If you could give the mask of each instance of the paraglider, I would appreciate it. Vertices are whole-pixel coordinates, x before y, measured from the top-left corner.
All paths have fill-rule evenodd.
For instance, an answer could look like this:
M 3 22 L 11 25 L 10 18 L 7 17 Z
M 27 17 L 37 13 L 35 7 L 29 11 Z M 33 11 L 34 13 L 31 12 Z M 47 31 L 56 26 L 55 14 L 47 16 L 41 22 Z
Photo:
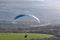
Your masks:
M 17 20 L 17 19 L 25 16 L 29 16 L 35 18 L 38 22 L 39 24 L 40 22 L 40 21 L 36 16 L 28 14 L 21 14 L 17 16 L 13 19 L 16 20 Z
M 36 16 L 28 14 L 22 14 L 18 15 L 13 19 L 16 20 L 20 18 L 25 16 L 29 16 L 35 18 L 38 22 L 39 24 L 40 22 L 40 21 Z M 25 40 L 28 36 L 27 33 L 26 35 L 24 35 Z M 14 22 L 13 22 L 14 24 L 16 23 Z

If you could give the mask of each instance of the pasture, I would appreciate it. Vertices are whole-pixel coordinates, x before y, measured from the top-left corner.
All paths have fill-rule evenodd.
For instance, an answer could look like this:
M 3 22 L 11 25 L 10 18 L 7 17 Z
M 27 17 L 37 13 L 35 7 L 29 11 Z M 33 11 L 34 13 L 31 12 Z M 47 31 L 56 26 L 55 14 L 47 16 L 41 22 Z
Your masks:
M 31 33 L 0 33 L 0 40 L 24 40 L 28 39 L 26 40 L 35 39 L 39 39 L 40 37 L 40 39 L 44 38 L 48 38 L 53 37 L 53 35 L 45 34 L 41 34 Z M 27 34 L 28 35 L 27 38 L 24 38 L 24 35 Z

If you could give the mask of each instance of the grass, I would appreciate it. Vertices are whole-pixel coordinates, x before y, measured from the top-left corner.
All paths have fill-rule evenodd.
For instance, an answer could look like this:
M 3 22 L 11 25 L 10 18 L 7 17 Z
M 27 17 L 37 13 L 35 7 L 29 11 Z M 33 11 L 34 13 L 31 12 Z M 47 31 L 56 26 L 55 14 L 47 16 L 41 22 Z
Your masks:
M 27 34 L 29 36 L 25 39 L 29 40 L 33 38 L 33 39 L 37 39 L 40 38 L 40 39 L 44 38 L 48 38 L 53 37 L 53 35 L 45 34 L 40 34 L 28 33 L 0 33 L 0 40 L 25 40 L 24 35 Z

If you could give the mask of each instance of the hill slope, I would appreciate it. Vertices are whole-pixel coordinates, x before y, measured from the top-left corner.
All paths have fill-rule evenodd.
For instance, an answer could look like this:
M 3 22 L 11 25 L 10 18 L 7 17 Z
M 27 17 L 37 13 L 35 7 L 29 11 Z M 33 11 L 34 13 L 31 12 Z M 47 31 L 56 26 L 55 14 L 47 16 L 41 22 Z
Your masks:
M 25 40 L 24 35 L 27 33 L 0 33 L 0 40 Z M 40 39 L 53 37 L 53 35 L 44 34 L 40 34 L 28 33 L 27 35 L 29 36 L 26 38 L 27 40 L 34 39 Z

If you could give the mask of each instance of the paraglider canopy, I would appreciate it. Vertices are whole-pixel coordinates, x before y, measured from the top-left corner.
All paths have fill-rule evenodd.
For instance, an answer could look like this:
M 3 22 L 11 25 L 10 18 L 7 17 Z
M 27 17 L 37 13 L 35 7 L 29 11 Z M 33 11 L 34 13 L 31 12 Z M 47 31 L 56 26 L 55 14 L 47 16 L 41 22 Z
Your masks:
M 38 22 L 39 24 L 40 22 L 40 21 L 36 16 L 28 14 L 19 14 L 21 15 L 17 15 L 14 19 L 14 20 L 18 20 L 17 19 L 25 16 L 29 16 L 35 18 Z

